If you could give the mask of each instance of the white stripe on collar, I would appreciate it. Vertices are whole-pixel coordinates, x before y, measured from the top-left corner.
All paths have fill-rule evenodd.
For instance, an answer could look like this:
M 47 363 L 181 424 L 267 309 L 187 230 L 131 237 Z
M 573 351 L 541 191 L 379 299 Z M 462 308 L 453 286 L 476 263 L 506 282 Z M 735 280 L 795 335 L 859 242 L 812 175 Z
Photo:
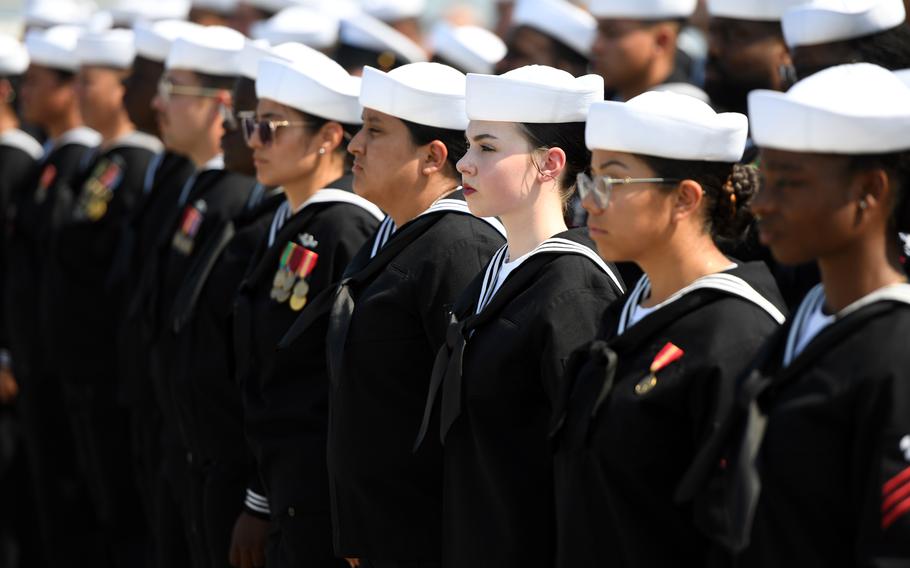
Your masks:
M 164 146 L 158 138 L 140 131 L 134 131 L 115 139 L 106 144 L 104 150 L 106 152 L 116 148 L 134 148 L 145 149 L 155 154 L 159 154 L 164 150 Z
M 79 144 L 88 147 L 93 147 L 98 146 L 101 142 L 101 135 L 92 129 L 85 127 L 77 127 L 63 133 L 55 139 L 51 140 L 46 155 L 48 155 L 57 148 L 70 144 Z
M 393 219 L 387 215 L 381 223 L 376 233 L 373 244 L 370 257 L 371 259 L 375 257 L 388 241 L 396 229 Z
M 0 145 L 10 146 L 21 150 L 27 154 L 34 160 L 38 160 L 42 157 L 44 150 L 41 144 L 30 135 L 15 127 L 0 134 Z
M 372 215 L 378 221 L 384 220 L 384 214 L 375 204 L 351 192 L 343 190 L 331 188 L 325 188 L 319 190 L 298 208 L 295 214 L 310 205 L 320 203 L 336 202 L 352 204 L 361 208 Z
M 542 242 L 523 258 L 522 264 L 526 263 L 529 258 L 539 254 L 577 254 L 585 257 L 592 261 L 599 268 L 610 277 L 619 290 L 623 290 L 621 282 L 606 263 L 592 250 L 588 247 L 570 240 L 559 237 L 552 237 Z M 506 244 L 498 250 L 488 265 L 486 271 L 480 294 L 478 298 L 477 313 L 482 312 L 490 303 L 498 290 L 499 275 L 503 267 L 508 260 L 508 245 Z M 510 274 L 504 281 L 508 281 Z
M 798 355 L 795 351 L 806 319 L 822 305 L 826 302 L 823 285 L 819 283 L 809 292 L 801 303 L 788 334 L 783 360 L 783 365 L 788 367 Z M 904 303 L 910 305 L 910 284 L 900 283 L 881 288 L 857 300 L 834 315 L 835 321 L 830 325 L 834 325 L 841 319 L 865 307 L 878 302 L 888 301 Z
M 443 198 L 438 200 L 425 211 L 418 216 L 421 216 L 442 211 L 456 212 L 471 215 L 473 216 L 466 202 L 461 200 L 455 199 Z M 490 225 L 505 238 L 506 232 L 505 228 L 497 218 L 493 217 L 477 217 Z M 462 188 L 460 186 L 456 191 Z
M 653 308 L 655 312 L 688 294 L 694 291 L 702 289 L 714 289 L 741 298 L 754 304 L 763 310 L 779 324 L 783 324 L 787 318 L 781 311 L 744 280 L 731 274 L 722 272 L 707 275 L 696 280 Z M 631 316 L 635 308 L 650 292 L 650 282 L 647 275 L 643 275 L 627 299 L 622 312 L 616 334 L 620 335 L 628 329 Z

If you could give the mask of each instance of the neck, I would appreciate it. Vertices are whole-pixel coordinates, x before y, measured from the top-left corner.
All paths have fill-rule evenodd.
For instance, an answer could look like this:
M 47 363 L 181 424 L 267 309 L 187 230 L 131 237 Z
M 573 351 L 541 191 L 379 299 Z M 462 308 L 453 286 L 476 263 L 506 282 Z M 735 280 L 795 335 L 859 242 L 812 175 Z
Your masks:
M 101 125 L 96 129 L 102 138 L 102 146 L 106 145 L 116 139 L 135 131 L 135 126 L 128 118 L 124 111 L 116 120 L 112 120 L 109 124 Z
M 871 239 L 855 243 L 836 253 L 817 259 L 826 298 L 826 307 L 832 313 L 837 313 L 856 301 L 883 287 L 907 281 L 899 261 L 896 239 L 887 239 L 883 234 L 881 238 Z
M 321 168 L 309 175 L 304 176 L 293 181 L 282 185 L 286 198 L 292 210 L 296 212 L 300 207 L 304 203 L 308 200 L 321 189 L 327 187 L 329 183 L 343 176 L 343 166 L 334 168 Z
M 219 142 L 211 143 L 202 144 L 191 150 L 186 152 L 186 156 L 192 161 L 197 169 L 202 169 L 205 164 L 222 153 L 222 152 Z
M 663 245 L 652 248 L 645 257 L 635 260 L 650 279 L 651 294 L 643 303 L 643 307 L 651 307 L 660 304 L 677 292 L 702 277 L 725 270 L 731 264 L 730 260 L 719 251 L 709 235 L 703 234 L 694 239 L 685 239 L 686 242 L 676 242 L 671 238 L 665 239 Z
M 530 252 L 545 240 L 557 234 L 567 230 L 556 188 L 549 192 L 541 191 L 539 195 L 553 195 L 555 199 L 538 198 L 531 206 L 517 212 L 502 215 L 501 220 L 506 229 L 509 252 L 509 260 L 513 261 Z
M 81 116 L 77 108 L 73 108 L 68 112 L 61 116 L 59 120 L 54 120 L 43 125 L 50 139 L 55 139 L 64 133 L 79 127 L 83 126 Z
M 400 203 L 395 203 L 389 206 L 387 212 L 392 218 L 397 228 L 401 227 L 425 211 L 436 201 L 454 190 L 459 184 L 446 176 L 436 175 L 429 178 L 423 177 L 415 196 L 406 199 L 402 199 Z
M 0 132 L 6 132 L 6 131 L 18 128 L 20 124 L 18 118 L 11 108 L 7 105 L 0 109 Z
M 652 65 L 648 69 L 638 80 L 631 84 L 625 86 L 618 91 L 620 95 L 625 102 L 665 82 L 673 72 L 674 66 L 675 54 L 671 54 L 669 58 L 663 57 L 656 58 Z

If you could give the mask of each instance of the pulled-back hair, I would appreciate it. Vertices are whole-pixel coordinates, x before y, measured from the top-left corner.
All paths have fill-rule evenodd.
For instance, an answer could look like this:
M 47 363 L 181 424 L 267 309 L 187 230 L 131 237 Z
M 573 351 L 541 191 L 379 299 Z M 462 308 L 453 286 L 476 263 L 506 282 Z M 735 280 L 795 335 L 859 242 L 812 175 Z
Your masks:
M 706 229 L 718 244 L 736 244 L 743 240 L 753 219 L 749 205 L 760 187 L 760 173 L 754 166 L 735 163 L 677 160 L 640 155 L 639 157 L 660 177 L 695 181 L 703 188 L 706 205 Z
M 406 120 L 400 119 L 407 128 L 413 143 L 417 146 L 422 146 L 437 140 L 443 143 L 447 149 L 447 162 L 446 175 L 455 179 L 461 179 L 456 166 L 458 161 L 467 153 L 467 144 L 464 131 L 428 126 Z
M 585 146 L 585 122 L 571 122 L 569 123 L 519 123 L 519 129 L 533 149 L 543 149 L 558 148 L 562 149 L 566 156 L 566 166 L 559 181 L 560 195 L 564 206 L 567 205 L 575 189 L 576 178 L 579 173 L 590 171 L 591 151 Z

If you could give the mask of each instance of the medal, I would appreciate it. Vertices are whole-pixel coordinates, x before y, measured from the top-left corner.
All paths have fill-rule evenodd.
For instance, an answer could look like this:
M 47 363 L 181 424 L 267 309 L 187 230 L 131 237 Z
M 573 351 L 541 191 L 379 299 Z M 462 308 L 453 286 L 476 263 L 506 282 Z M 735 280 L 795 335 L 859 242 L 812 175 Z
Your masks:
M 113 198 L 115 189 L 122 179 L 122 167 L 111 160 L 106 159 L 99 162 L 93 171 L 90 177 L 85 183 L 79 199 L 79 206 L 77 217 L 84 218 L 94 222 L 100 220 L 108 212 L 108 204 Z
M 318 258 L 318 254 L 293 242 L 288 242 L 279 261 L 279 266 L 273 279 L 273 285 L 270 297 L 279 303 L 284 303 L 290 299 L 290 307 L 295 311 L 299 311 L 306 305 L 309 286 L 306 279 L 315 267 Z
M 205 202 L 200 200 L 185 209 L 179 229 L 174 235 L 172 242 L 172 246 L 184 255 L 188 256 L 192 253 L 195 238 L 202 224 L 206 207 Z
M 299 311 L 307 304 L 307 295 L 309 290 L 309 286 L 306 280 L 299 280 L 293 288 L 293 293 L 290 299 L 290 306 L 292 310 Z
M 679 359 L 684 355 L 684 351 L 672 343 L 668 342 L 657 355 L 652 362 L 649 369 L 650 373 L 635 385 L 635 393 L 640 396 L 644 395 L 651 391 L 658 383 L 656 373 Z
M 41 204 L 46 200 L 48 191 L 50 187 L 56 179 L 57 171 L 56 167 L 52 164 L 48 164 L 44 169 L 34 196 L 35 204 Z

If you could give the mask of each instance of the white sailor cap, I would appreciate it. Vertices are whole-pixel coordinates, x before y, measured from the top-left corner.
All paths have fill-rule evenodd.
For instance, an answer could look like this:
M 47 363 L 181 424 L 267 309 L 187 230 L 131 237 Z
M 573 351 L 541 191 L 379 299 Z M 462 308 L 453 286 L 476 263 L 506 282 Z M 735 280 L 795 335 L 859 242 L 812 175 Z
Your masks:
M 624 103 L 610 101 L 594 103 L 590 108 L 586 128 L 586 143 L 589 149 L 616 151 L 678 160 L 724 162 L 738 162 L 744 153 L 749 130 L 747 117 L 739 113 L 717 113 L 707 104 L 695 98 L 667 91 L 650 91 L 633 98 Z
M 894 71 L 895 75 L 900 79 L 907 85 L 910 86 L 910 69 L 904 69 L 902 70 Z
M 232 14 L 236 11 L 238 4 L 238 0 L 192 0 L 191 7 L 194 8 L 214 12 L 219 14 L 228 15 Z
M 163 20 L 156 22 L 138 22 L 134 28 L 136 51 L 138 55 L 150 60 L 163 63 L 166 59 L 174 42 L 177 38 L 189 35 L 201 28 L 199 25 L 185 20 Z
M 22 74 L 27 68 L 29 64 L 29 57 L 28 52 L 23 44 L 18 40 L 12 37 L 6 35 L 0 34 L 0 76 L 17 76 Z
M 360 124 L 362 109 L 359 101 L 360 87 L 360 79 L 352 76 L 343 68 L 330 58 L 314 50 L 309 57 L 292 62 L 276 58 L 265 58 L 260 63 L 256 89 L 258 97 L 272 100 L 311 115 L 348 124 Z
M 685 19 L 693 15 L 697 7 L 697 0 L 592 0 L 590 6 L 591 14 L 597 18 L 608 18 L 619 19 L 624 18 L 640 20 L 652 20 Z
M 810 0 L 707 0 L 708 13 L 712 17 L 716 17 L 752 21 L 766 21 L 770 22 L 781 21 L 784 13 L 789 9 L 806 3 Z
M 496 64 L 504 58 L 507 52 L 507 46 L 496 34 L 484 28 L 470 25 L 454 26 L 444 22 L 440 22 L 433 28 L 430 38 L 430 43 L 435 55 L 465 72 L 478 73 L 492 73 Z
M 537 30 L 556 39 L 582 55 L 589 56 L 596 35 L 597 23 L 591 14 L 566 0 L 518 0 L 512 16 L 512 28 L 526 26 Z
M 364 67 L 360 98 L 361 105 L 411 122 L 434 127 L 455 130 L 466 130 L 468 120 L 465 110 L 465 75 L 451 67 L 436 63 L 421 62 L 402 66 L 386 73 L 368 66 Z
M 408 37 L 381 21 L 366 14 L 361 13 L 342 18 L 339 38 L 340 42 L 354 47 L 381 52 L 389 51 L 409 63 L 423 62 L 427 60 L 426 54 L 422 48 Z
M 566 71 L 539 65 L 530 65 L 513 70 L 501 75 L 468 74 L 466 84 L 466 111 L 470 120 L 533 123 L 556 123 L 585 122 L 590 104 L 604 99 L 604 81 L 600 75 L 587 75 L 576 78 Z
M 753 139 L 758 146 L 789 151 L 811 153 L 858 154 L 888 153 L 910 149 L 910 88 L 894 73 L 873 64 L 855 63 L 825 69 L 797 83 L 786 94 L 762 89 L 749 94 L 749 110 Z
M 235 65 L 235 57 L 245 46 L 245 37 L 235 30 L 222 26 L 207 26 L 200 29 L 189 36 L 180 37 L 174 41 L 165 63 L 166 69 L 184 69 L 196 72 L 224 76 L 237 76 L 239 72 Z
M 814 0 L 813 2 L 792 8 L 785 13 L 782 20 L 783 33 L 787 44 L 792 47 L 830 43 L 853 39 L 886 31 L 901 25 L 907 20 L 903 0 Z
M 132 65 L 136 51 L 133 31 L 124 29 L 113 29 L 95 32 L 86 32 L 79 37 L 76 47 L 75 56 L 81 66 L 95 66 L 110 67 L 118 69 L 129 69 Z
M 25 36 L 25 44 L 28 51 L 31 63 L 47 67 L 73 72 L 78 71 L 79 63 L 74 54 L 79 37 L 84 33 L 84 29 L 77 26 L 55 26 L 45 30 L 37 29 L 30 30 Z
M 272 55 L 272 48 L 267 41 L 246 39 L 244 48 L 238 52 L 234 54 L 235 61 L 233 66 L 237 71 L 237 75 L 256 81 L 260 61 L 263 59 Z
M 304 4 L 306 2 L 302 0 L 240 0 L 240 2 L 253 7 L 273 14 L 292 6 Z
M 414 18 L 419 18 L 423 13 L 426 7 L 426 0 L 362 0 L 361 4 L 363 11 L 372 16 L 385 22 L 392 22 Z
M 71 25 L 76 26 L 83 25 L 88 23 L 96 7 L 93 2 L 88 2 L 68 0 L 34 0 L 28 2 L 24 15 L 25 26 L 44 28 L 62 25 Z
M 154 21 L 170 19 L 186 19 L 189 13 L 190 6 L 188 0 L 120 0 L 110 8 L 112 19 L 115 24 L 132 27 L 141 21 Z
M 266 40 L 273 45 L 289 42 L 297 42 L 319 49 L 329 48 L 337 42 L 339 30 L 339 19 L 324 11 L 305 6 L 293 6 L 282 10 L 267 20 L 254 23 L 250 30 L 253 38 Z

